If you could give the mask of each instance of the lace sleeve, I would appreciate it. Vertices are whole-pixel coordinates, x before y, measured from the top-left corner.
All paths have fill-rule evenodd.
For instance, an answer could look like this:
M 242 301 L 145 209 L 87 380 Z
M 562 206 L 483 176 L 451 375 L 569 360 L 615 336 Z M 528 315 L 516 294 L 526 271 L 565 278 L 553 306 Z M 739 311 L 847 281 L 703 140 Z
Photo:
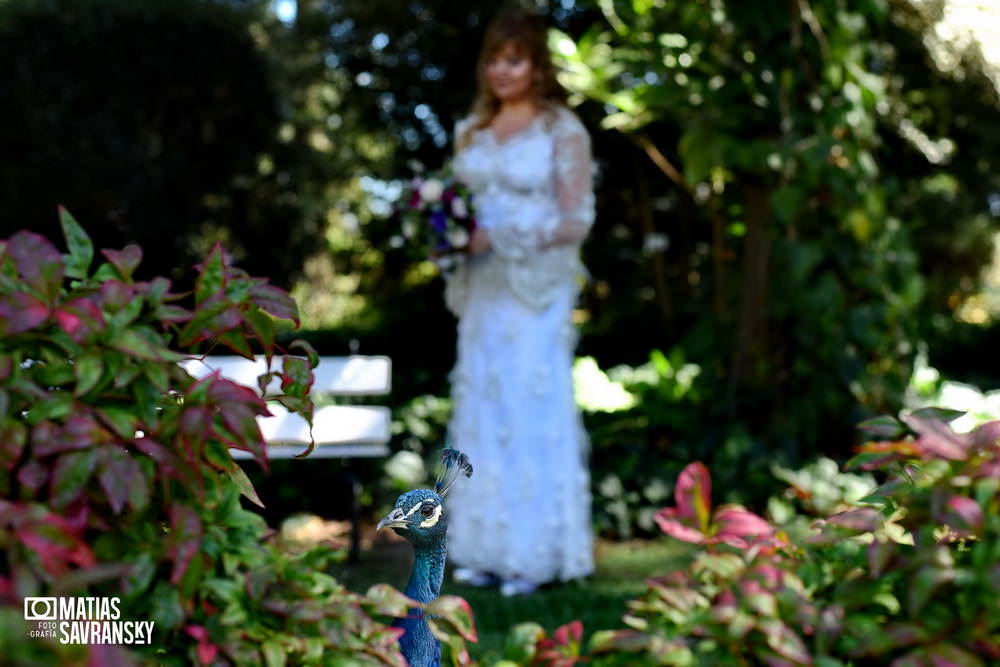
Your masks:
M 509 258 L 518 258 L 530 253 L 555 246 L 582 242 L 594 222 L 593 167 L 590 139 L 585 127 L 570 110 L 562 110 L 557 117 L 552 131 L 554 139 L 552 179 L 559 218 L 547 226 L 525 229 L 515 224 L 499 225 L 490 230 L 491 243 L 497 254 Z
M 580 242 L 585 238 L 594 220 L 593 167 L 590 138 L 582 123 L 569 111 L 556 127 L 554 150 L 554 188 L 560 213 L 560 220 L 546 241 L 546 245 L 554 245 Z

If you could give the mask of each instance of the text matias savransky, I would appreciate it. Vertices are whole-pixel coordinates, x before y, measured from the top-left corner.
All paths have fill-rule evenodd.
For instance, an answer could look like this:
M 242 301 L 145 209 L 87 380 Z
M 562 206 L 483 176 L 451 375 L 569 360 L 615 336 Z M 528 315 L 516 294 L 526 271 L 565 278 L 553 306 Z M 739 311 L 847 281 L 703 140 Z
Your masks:
M 120 621 L 120 597 L 30 597 L 25 599 L 24 619 L 37 623 L 36 628 L 28 631 L 28 636 L 58 639 L 61 644 L 97 645 L 102 644 L 151 644 L 154 621 Z

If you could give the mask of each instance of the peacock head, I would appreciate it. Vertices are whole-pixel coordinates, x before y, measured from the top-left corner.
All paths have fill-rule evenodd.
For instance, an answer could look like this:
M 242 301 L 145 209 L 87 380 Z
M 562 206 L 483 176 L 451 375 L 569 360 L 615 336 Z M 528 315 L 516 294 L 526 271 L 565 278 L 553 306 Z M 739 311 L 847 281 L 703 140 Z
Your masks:
M 416 489 L 406 492 L 399 496 L 392 511 L 378 523 L 377 530 L 387 527 L 391 528 L 416 546 L 429 546 L 443 541 L 447 528 L 447 516 L 444 509 L 443 500 L 453 483 L 461 476 L 471 477 L 473 469 L 466 455 L 454 449 L 445 449 L 442 454 L 442 469 L 436 481 L 434 490 L 426 489 Z

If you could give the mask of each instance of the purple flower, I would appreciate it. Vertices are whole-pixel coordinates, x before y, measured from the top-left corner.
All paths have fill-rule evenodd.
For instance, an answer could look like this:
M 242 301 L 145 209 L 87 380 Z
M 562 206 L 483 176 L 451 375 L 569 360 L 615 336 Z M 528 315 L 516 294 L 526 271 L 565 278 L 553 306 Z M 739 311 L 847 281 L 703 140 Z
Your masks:
M 434 230 L 440 233 L 444 233 L 446 230 L 446 225 L 447 219 L 445 214 L 441 211 L 437 211 L 431 215 L 431 223 Z

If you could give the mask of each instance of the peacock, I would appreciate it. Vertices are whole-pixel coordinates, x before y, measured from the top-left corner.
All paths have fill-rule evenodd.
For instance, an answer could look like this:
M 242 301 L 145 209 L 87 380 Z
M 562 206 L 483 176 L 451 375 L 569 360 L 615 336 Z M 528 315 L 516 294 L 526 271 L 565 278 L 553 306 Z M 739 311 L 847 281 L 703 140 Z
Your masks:
M 378 523 L 377 530 L 387 526 L 409 541 L 413 546 L 415 556 L 412 571 L 404 593 L 409 597 L 427 604 L 438 598 L 444 574 L 447 554 L 446 536 L 447 516 L 443 507 L 443 499 L 454 482 L 461 476 L 471 477 L 473 469 L 466 455 L 454 449 L 446 448 L 442 454 L 442 467 L 433 489 L 414 489 L 400 495 L 391 512 Z M 401 652 L 411 667 L 436 667 L 440 665 L 441 649 L 439 641 L 433 636 L 421 610 L 416 608 L 405 618 L 398 619 L 392 624 L 405 630 L 399 641 Z

